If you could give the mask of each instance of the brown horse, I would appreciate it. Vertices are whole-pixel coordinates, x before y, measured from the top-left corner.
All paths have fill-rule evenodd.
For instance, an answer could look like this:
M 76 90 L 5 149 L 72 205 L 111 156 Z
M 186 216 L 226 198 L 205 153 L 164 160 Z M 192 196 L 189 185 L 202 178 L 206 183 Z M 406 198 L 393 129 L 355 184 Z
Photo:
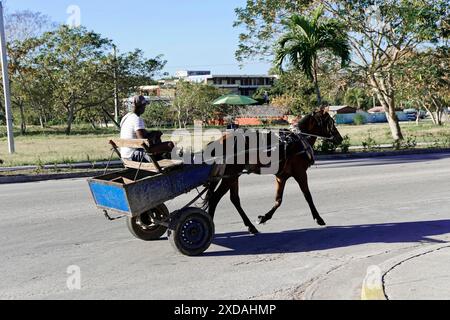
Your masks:
M 277 189 L 275 206 L 265 215 L 258 218 L 258 224 L 264 224 L 270 220 L 282 204 L 285 187 L 288 180 L 292 177 L 297 181 L 310 207 L 314 219 L 321 227 L 326 225 L 315 206 L 309 189 L 307 171 L 312 164 L 302 153 L 295 152 L 280 158 L 280 169 L 276 176 Z M 230 191 L 231 201 L 236 208 L 249 232 L 253 234 L 260 233 L 249 219 L 242 208 L 239 193 L 239 178 L 248 166 L 239 164 L 232 164 L 226 166 L 223 179 L 211 185 L 205 203 L 205 207 L 213 219 L 218 205 L 225 195 Z M 297 128 L 303 136 L 307 137 L 308 142 L 312 147 L 316 142 L 317 138 L 322 138 L 327 139 L 338 145 L 342 143 L 343 139 L 336 127 L 333 118 L 323 109 L 305 117 L 297 124 Z M 293 143 L 298 144 L 290 147 L 301 149 L 301 140 Z M 254 168 L 254 172 L 258 172 L 258 168 Z M 216 188 L 220 182 L 220 186 Z

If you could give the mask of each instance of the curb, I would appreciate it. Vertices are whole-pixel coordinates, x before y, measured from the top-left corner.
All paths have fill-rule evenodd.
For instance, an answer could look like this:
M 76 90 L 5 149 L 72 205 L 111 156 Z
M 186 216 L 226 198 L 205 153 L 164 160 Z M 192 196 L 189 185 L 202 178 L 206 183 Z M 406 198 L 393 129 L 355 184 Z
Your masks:
M 93 172 L 83 172 L 77 173 L 55 174 L 44 175 L 30 176 L 8 176 L 0 177 L 0 185 L 9 184 L 14 184 L 34 182 L 39 182 L 53 180 L 75 179 L 78 178 L 89 178 L 101 175 L 105 172 L 103 171 L 97 171 Z
M 386 276 L 392 271 L 404 263 L 418 257 L 424 256 L 446 248 L 450 248 L 450 244 L 446 243 L 445 244 L 441 244 L 430 246 L 425 247 L 391 259 L 384 262 L 380 265 L 382 272 L 382 276 L 383 294 L 386 300 L 390 300 L 390 299 L 386 292 Z
M 367 276 L 364 281 L 362 287 L 361 300 L 385 301 L 389 301 L 390 299 L 386 291 L 387 290 L 386 283 L 386 276 L 392 271 L 404 263 L 418 257 L 424 256 L 446 248 L 450 248 L 450 244 L 446 243 L 437 245 L 429 246 L 403 254 L 388 260 L 382 263 L 378 266 L 373 266 L 368 268 Z
M 316 155 L 316 161 L 344 160 L 376 158 L 395 156 L 417 155 L 428 154 L 450 154 L 450 148 L 448 149 L 441 149 L 407 150 L 403 151 L 381 152 L 365 153 L 324 155 Z M 64 174 L 55 174 L 31 176 L 20 175 L 16 176 L 0 176 L 0 185 L 7 184 L 38 182 L 52 180 L 72 179 L 93 177 L 104 174 L 104 171 L 97 171 L 93 172 L 68 173 Z M 116 163 L 115 162 L 111 168 L 115 168 Z M 72 165 L 71 168 L 76 168 L 76 165 Z M 69 165 L 61 165 L 65 166 L 69 167 Z M 53 168 L 55 166 L 48 166 Z M 84 164 L 82 165 L 86 166 L 88 165 Z
M 365 152 L 357 153 L 340 154 L 326 155 L 317 155 L 315 160 L 322 161 L 334 160 L 353 159 L 378 158 L 382 157 L 399 156 L 415 155 L 432 154 L 443 154 L 450 153 L 450 147 L 445 149 L 434 149 L 412 150 L 395 151 L 377 152 L 371 152 L 363 153 Z

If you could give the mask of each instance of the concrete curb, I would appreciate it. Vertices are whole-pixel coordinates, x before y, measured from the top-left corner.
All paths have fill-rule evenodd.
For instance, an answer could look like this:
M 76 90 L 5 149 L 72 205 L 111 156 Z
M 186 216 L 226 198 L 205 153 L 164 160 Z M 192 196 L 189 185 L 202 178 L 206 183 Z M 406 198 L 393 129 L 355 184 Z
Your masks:
M 441 154 L 450 153 L 450 147 L 445 149 L 427 149 L 395 151 L 377 152 L 371 152 L 363 153 L 365 152 L 357 153 L 340 154 L 324 155 L 317 155 L 315 160 L 322 161 L 334 160 L 351 159 L 357 159 L 374 158 L 396 156 L 418 155 L 427 154 Z
M 23 175 L 15 176 L 6 176 L 0 177 L 0 185 L 7 184 L 15 184 L 22 183 L 39 182 L 53 180 L 73 179 L 80 178 L 88 178 L 97 176 L 102 175 L 105 171 L 97 171 L 93 172 L 87 172 L 73 173 L 51 174 L 45 175 L 27 176 Z
M 401 255 L 386 261 L 380 265 L 382 272 L 382 276 L 383 294 L 386 300 L 390 300 L 390 299 L 386 291 L 387 290 L 386 281 L 386 276 L 392 271 L 404 263 L 418 257 L 424 256 L 446 248 L 450 248 L 450 244 L 446 243 L 445 244 L 441 244 L 429 246 Z
M 368 269 L 367 276 L 363 283 L 361 298 L 363 300 L 369 300 L 388 301 L 390 299 L 386 291 L 387 290 L 386 281 L 386 276 L 392 271 L 404 263 L 411 260 L 446 248 L 450 248 L 449 243 L 430 246 L 426 246 L 417 250 L 414 250 L 405 254 L 400 255 L 384 262 L 378 266 L 373 266 Z
M 345 160 L 375 158 L 397 156 L 431 154 L 450 154 L 450 148 L 448 149 L 443 149 L 435 150 L 431 149 L 417 150 L 410 150 L 386 152 L 358 153 L 326 155 L 320 155 L 316 156 L 316 160 L 319 161 Z M 102 175 L 105 171 L 94 171 L 90 172 L 70 173 L 28 176 L 23 175 L 13 176 L 0 176 L 0 185 L 4 184 L 23 183 L 44 181 L 53 180 L 71 179 L 92 177 Z M 111 169 L 120 169 L 118 166 L 119 163 L 113 163 Z M 76 168 L 76 165 L 61 165 L 69 167 Z M 88 165 L 84 164 L 82 165 L 86 167 Z

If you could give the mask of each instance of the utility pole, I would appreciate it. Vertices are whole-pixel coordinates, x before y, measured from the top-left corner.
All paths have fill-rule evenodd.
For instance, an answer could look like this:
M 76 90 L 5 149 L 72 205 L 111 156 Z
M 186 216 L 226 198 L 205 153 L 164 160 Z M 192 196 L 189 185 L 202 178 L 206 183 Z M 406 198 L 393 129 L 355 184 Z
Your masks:
M 115 44 L 113 44 L 114 68 L 114 73 L 113 78 L 114 76 L 114 93 L 115 113 L 115 119 L 116 123 L 119 123 L 119 105 L 118 86 L 118 75 L 117 56 L 117 49 Z
M 14 137 L 13 128 L 13 122 L 11 108 L 10 85 L 9 81 L 8 66 L 5 31 L 4 22 L 3 9 L 3 5 L 1 0 L 0 2 L 0 45 L 1 61 L 2 69 L 3 83 L 5 102 L 5 106 L 7 127 L 8 145 L 9 153 L 11 154 L 15 153 Z

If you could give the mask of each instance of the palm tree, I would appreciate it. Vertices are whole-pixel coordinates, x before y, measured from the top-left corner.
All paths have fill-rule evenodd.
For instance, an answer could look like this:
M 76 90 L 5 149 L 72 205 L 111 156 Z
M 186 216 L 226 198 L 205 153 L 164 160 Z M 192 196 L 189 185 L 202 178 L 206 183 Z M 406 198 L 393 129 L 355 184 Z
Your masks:
M 351 52 L 347 33 L 341 31 L 345 28 L 336 19 L 322 19 L 323 13 L 323 7 L 319 7 L 313 12 L 311 17 L 305 17 L 294 14 L 284 22 L 287 28 L 287 32 L 278 40 L 278 47 L 276 51 L 276 66 L 283 72 L 283 63 L 287 60 L 296 69 L 305 73 L 309 80 L 313 81 L 317 94 L 318 104 L 321 105 L 322 99 L 318 81 L 319 59 L 319 53 L 323 51 L 328 51 L 340 58 L 342 67 L 344 67 L 350 62 Z
M 352 88 L 348 90 L 347 91 L 345 95 L 345 103 L 351 106 L 355 106 L 355 105 L 360 109 L 361 109 L 363 104 L 366 102 L 368 98 L 365 92 L 362 88 Z

